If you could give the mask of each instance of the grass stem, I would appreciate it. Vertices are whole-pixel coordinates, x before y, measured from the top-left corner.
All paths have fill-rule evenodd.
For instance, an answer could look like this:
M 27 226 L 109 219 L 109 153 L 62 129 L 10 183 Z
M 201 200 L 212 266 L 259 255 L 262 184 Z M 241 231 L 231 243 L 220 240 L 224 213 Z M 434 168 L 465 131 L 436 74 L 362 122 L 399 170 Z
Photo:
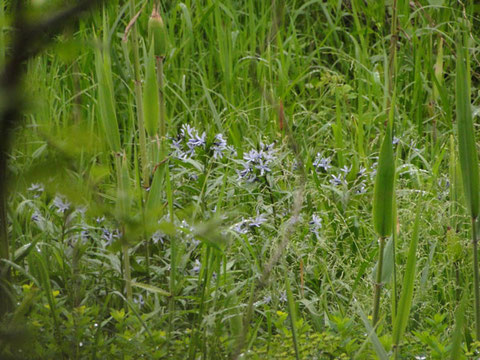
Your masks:
M 382 273 L 384 254 L 385 241 L 385 237 L 379 237 L 379 251 L 378 264 L 376 274 L 376 281 L 374 285 L 374 294 L 373 315 L 372 319 L 374 327 L 378 323 L 379 310 L 381 290 L 383 285 L 381 281 L 382 281 Z
M 125 245 L 122 245 L 123 256 L 124 266 L 124 276 L 126 291 L 126 296 L 128 301 L 131 302 L 132 300 L 132 296 L 131 277 L 130 260 L 128 250 L 128 245 L 124 244 Z
M 479 340 L 480 338 L 480 297 L 479 282 L 480 284 L 479 276 L 478 253 L 478 240 L 476 232 L 476 218 L 472 216 L 472 235 L 473 253 L 474 281 L 475 315 L 475 323 L 476 339 Z

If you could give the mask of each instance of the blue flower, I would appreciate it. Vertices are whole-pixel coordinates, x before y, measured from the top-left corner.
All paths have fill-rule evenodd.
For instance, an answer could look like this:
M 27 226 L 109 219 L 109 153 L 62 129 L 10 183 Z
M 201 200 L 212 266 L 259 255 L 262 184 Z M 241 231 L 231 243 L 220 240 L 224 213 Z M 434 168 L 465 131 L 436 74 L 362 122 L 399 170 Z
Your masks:
M 36 222 L 40 222 L 42 220 L 42 216 L 36 209 L 35 212 L 32 214 L 31 219 L 32 221 Z
M 133 301 L 135 303 L 141 308 L 144 304 L 145 303 L 142 295 L 140 294 L 139 293 L 138 297 L 134 298 Z
M 325 158 L 319 153 L 317 153 L 316 157 L 313 163 L 312 164 L 317 171 L 319 171 L 319 169 L 324 169 L 322 170 L 327 171 L 331 168 L 330 161 L 331 163 L 331 159 L 329 157 Z
M 267 164 L 263 163 L 263 161 L 261 161 L 254 167 L 259 170 L 260 170 L 260 176 L 264 176 L 265 173 L 270 172 L 271 172 L 271 170 L 268 166 Z
M 246 220 L 242 219 L 242 221 L 236 224 L 232 227 L 232 230 L 240 234 L 246 234 L 248 231 L 248 226 L 247 228 L 248 223 Z
M 345 176 L 347 176 L 350 172 L 352 168 L 352 166 L 349 167 L 345 165 L 346 166 L 344 166 L 339 170 L 344 173 Z
M 213 152 L 213 155 L 214 159 L 219 159 L 223 158 L 224 154 L 224 151 L 227 150 L 227 143 L 222 134 L 220 133 L 215 136 L 215 140 L 211 148 Z
M 361 176 L 365 175 L 367 169 L 365 167 L 361 166 L 357 174 L 358 177 L 363 177 Z
M 161 231 L 157 231 L 152 235 L 151 239 L 154 244 L 156 244 L 160 241 L 161 244 L 165 243 L 164 242 L 164 236 L 165 236 Z
M 333 173 L 332 175 L 332 179 L 330 179 L 330 183 L 333 185 L 337 186 L 341 185 L 344 181 L 341 174 L 340 174 L 337 176 L 336 177 Z
M 322 227 L 322 218 L 315 214 L 312 214 L 312 217 L 310 222 L 309 223 L 311 230 L 316 236 L 318 239 L 319 235 L 319 231 Z
M 104 228 L 103 231 L 103 233 L 101 237 L 104 241 L 105 239 L 105 246 L 110 246 L 115 240 L 120 238 L 120 234 L 118 230 L 119 229 L 112 230 L 114 231 L 109 231 L 108 229 Z
M 193 272 L 197 274 L 198 274 L 201 268 L 201 263 L 197 258 L 195 261 L 194 267 L 192 269 Z
M 54 199 L 53 203 L 56 208 L 57 208 L 57 212 L 62 214 L 69 209 L 71 205 L 68 201 L 63 199 L 59 196 L 57 195 Z
M 44 188 L 42 184 L 40 183 L 32 183 L 30 187 L 26 190 L 33 192 L 34 192 L 33 198 L 38 198 L 44 190 Z
M 251 227 L 259 227 L 264 223 L 267 221 L 266 215 L 264 214 L 257 214 L 257 217 L 254 219 L 250 220 L 249 225 Z
M 206 141 L 206 134 L 204 131 L 200 137 L 197 133 L 196 135 L 188 140 L 187 145 L 192 153 L 196 147 L 205 147 Z
M 357 194 L 362 194 L 366 193 L 366 187 L 364 182 L 362 182 L 359 184 L 359 188 L 356 191 Z

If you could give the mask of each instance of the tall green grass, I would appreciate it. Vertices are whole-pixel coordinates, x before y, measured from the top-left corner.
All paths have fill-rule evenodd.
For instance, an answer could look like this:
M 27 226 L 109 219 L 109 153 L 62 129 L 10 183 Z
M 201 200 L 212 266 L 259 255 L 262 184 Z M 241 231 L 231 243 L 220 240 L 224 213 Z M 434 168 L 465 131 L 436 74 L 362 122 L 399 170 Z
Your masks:
M 474 352 L 470 332 L 476 312 L 466 306 L 463 320 L 454 316 L 467 284 L 478 277 L 465 251 L 467 233 L 476 230 L 463 220 L 463 188 L 470 212 L 475 201 L 475 142 L 471 104 L 478 105 L 475 71 L 478 29 L 463 30 L 470 42 L 456 40 L 455 35 L 462 28 L 456 18 L 464 16 L 475 24 L 479 13 L 474 6 L 443 2 L 380 2 L 211 0 L 159 2 L 113 0 L 62 35 L 47 53 L 29 62 L 27 84 L 30 103 L 25 113 L 25 129 L 19 128 L 11 155 L 13 190 L 8 209 L 14 295 L 21 304 L 14 321 L 46 330 L 33 332 L 31 348 L 43 357 L 98 358 L 140 357 L 210 359 L 247 358 L 381 358 L 448 357 L 455 351 Z M 267 175 L 249 183 L 240 177 L 245 155 L 261 149 L 261 144 L 274 143 L 275 159 Z M 183 160 L 172 146 L 186 123 L 205 135 L 205 144 Z M 168 46 L 157 51 L 149 24 L 153 5 L 159 6 Z M 238 153 L 212 158 L 219 132 Z M 71 199 L 68 211 L 60 212 L 53 200 L 59 192 Z M 9 9 L 4 28 L 5 44 L 9 43 Z M 267 220 L 258 226 L 249 226 L 261 214 Z M 0 343 L 0 357 L 14 348 Z M 63 45 L 80 55 L 64 57 Z M 373 326 L 361 309 L 371 307 Z M 375 267 L 374 300 L 369 275 Z M 44 191 L 35 190 L 32 184 L 43 183 Z M 319 167 L 317 157 L 331 163 Z M 77 209 L 88 204 L 85 216 Z M 460 157 L 456 153 L 456 132 Z

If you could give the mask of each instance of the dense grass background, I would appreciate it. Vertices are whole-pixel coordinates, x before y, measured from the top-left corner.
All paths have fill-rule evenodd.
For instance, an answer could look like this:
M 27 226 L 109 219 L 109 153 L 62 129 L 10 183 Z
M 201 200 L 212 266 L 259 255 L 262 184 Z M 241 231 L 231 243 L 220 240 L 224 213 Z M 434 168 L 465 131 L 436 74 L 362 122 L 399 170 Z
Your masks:
M 148 109 L 147 64 L 152 62 L 147 26 L 153 2 L 109 0 L 103 8 L 70 25 L 42 55 L 30 61 L 24 81 L 27 105 L 24 124 L 17 129 L 9 163 L 11 196 L 8 205 L 10 259 L 3 260 L 12 270 L 12 292 L 19 310 L 4 317 L 0 351 L 4 358 L 187 358 L 191 359 L 264 358 L 368 359 L 389 357 L 394 351 L 393 325 L 406 274 L 413 271 L 413 298 L 405 335 L 396 358 L 414 359 L 474 358 L 480 343 L 475 342 L 470 222 L 465 206 L 457 151 L 455 89 L 458 44 L 466 46 L 474 128 L 479 119 L 479 6 L 472 2 L 440 0 L 396 1 L 397 27 L 392 27 L 393 1 L 317 1 L 193 0 L 161 2 L 161 14 L 169 36 L 163 71 L 167 137 L 162 137 L 158 123 L 155 132 L 145 132 L 138 111 Z M 371 328 L 372 299 L 378 244 L 372 217 L 373 187 L 380 148 L 391 107 L 395 168 L 394 239 L 386 243 L 379 325 L 375 331 Z M 62 5 L 61 1 L 32 1 L 30 17 L 40 16 Z M 417 211 L 419 218 L 416 265 L 406 267 Z M 1 33 L 7 44 L 11 34 L 10 1 L 0 1 L 7 10 Z M 214 157 L 220 133 L 230 147 Z M 140 14 L 131 32 L 122 40 L 128 23 L 136 12 Z M 187 154 L 189 139 L 200 143 Z M 465 296 L 463 308 L 455 323 L 455 313 Z M 241 173 L 247 166 L 256 179 Z M 181 151 L 171 145 L 181 140 Z

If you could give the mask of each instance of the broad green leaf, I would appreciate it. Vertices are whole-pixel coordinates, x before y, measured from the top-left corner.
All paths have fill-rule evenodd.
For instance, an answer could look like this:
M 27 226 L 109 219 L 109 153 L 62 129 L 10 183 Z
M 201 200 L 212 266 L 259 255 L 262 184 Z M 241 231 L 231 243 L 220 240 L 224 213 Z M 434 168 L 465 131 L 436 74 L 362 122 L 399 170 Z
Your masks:
M 384 250 L 381 282 L 385 284 L 389 282 L 391 276 L 392 276 L 394 264 L 393 258 L 394 250 L 393 248 L 394 242 L 391 237 L 386 244 Z M 378 261 L 374 267 L 372 271 L 372 279 L 376 279 L 376 273 L 378 265 Z
M 393 215 L 393 202 L 394 182 L 395 166 L 392 142 L 391 125 L 388 123 L 386 133 L 381 147 L 374 189 L 373 210 L 373 214 L 374 228 L 380 237 L 387 237 L 392 233 Z

